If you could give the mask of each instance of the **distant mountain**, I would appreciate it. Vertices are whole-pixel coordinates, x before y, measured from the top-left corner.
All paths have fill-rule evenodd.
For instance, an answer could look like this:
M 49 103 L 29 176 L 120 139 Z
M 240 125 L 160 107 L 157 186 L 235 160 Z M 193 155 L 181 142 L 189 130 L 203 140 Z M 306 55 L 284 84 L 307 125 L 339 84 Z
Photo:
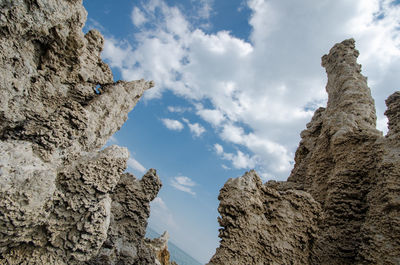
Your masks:
M 171 242 L 169 240 L 168 245 L 168 249 L 170 253 L 171 261 L 175 261 L 178 265 L 202 265 L 202 264 L 193 258 L 191 256 Z M 146 237 L 151 239 L 156 238 L 161 236 L 161 235 L 152 229 L 148 227 L 147 226 Z

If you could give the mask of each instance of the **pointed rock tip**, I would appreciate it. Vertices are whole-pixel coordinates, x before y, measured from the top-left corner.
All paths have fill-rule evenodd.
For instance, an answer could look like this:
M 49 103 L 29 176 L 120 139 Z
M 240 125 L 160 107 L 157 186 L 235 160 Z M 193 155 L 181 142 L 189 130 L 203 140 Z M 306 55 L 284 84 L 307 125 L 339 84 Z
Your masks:
M 385 112 L 386 117 L 387 115 L 388 121 L 388 127 L 389 131 L 388 132 L 387 137 L 396 135 L 397 138 L 400 133 L 400 91 L 396 91 L 391 95 L 387 98 L 385 102 L 387 106 L 387 110 Z
M 168 241 L 169 237 L 169 235 L 168 231 L 163 231 L 165 232 L 161 235 L 160 239 L 167 241 Z
M 359 55 L 359 51 L 355 49 L 355 40 L 354 38 L 350 38 L 338 43 L 337 43 L 330 49 L 329 54 L 326 54 L 322 57 L 321 61 L 321 65 L 329 71 L 334 66 L 340 63 L 346 62 L 349 63 L 354 63 L 357 58 Z M 352 60 L 353 61 L 349 62 L 346 57 L 350 54 L 352 54 Z
M 225 185 L 229 186 L 233 186 L 239 189 L 243 189 L 248 188 L 253 189 L 257 188 L 262 185 L 262 183 L 261 179 L 255 170 L 251 170 L 248 172 L 246 172 L 243 176 L 235 178 L 231 178 L 227 181 Z

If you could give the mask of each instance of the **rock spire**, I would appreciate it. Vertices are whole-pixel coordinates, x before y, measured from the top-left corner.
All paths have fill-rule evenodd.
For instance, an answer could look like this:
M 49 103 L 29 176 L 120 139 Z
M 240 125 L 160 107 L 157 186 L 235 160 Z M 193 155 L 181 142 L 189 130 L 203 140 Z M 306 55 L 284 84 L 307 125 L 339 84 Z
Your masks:
M 272 181 L 262 184 L 260 179 L 254 171 L 246 173 L 243 177 L 227 181 L 220 193 L 219 218 L 221 243 L 209 264 L 219 265 L 226 264 L 387 264 L 400 264 L 400 172 L 399 117 L 400 95 L 397 91 L 386 100 L 388 108 L 386 114 L 389 120 L 389 132 L 385 138 L 376 128 L 376 117 L 374 104 L 366 78 L 361 73 L 361 67 L 356 60 L 359 54 L 355 47 L 355 40 L 349 39 L 335 45 L 328 54 L 322 57 L 322 64 L 325 68 L 328 76 L 328 82 L 326 88 L 328 99 L 327 107 L 317 109 L 311 121 L 301 135 L 301 140 L 295 156 L 295 166 L 286 182 L 276 182 Z

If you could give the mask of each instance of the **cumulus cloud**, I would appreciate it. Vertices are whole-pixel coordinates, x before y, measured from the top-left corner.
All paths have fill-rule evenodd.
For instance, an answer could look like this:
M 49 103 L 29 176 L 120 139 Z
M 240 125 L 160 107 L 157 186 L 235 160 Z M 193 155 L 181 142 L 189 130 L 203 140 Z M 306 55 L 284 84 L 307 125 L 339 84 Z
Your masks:
M 192 189 L 196 184 L 195 182 L 188 177 L 184 176 L 177 176 L 172 179 L 170 185 L 179 190 L 190 194 L 194 196 L 196 194 Z
M 132 12 L 131 17 L 133 24 L 138 27 L 147 22 L 147 18 L 146 18 L 144 13 L 137 7 L 135 6 Z
M 201 105 L 197 111 L 197 115 L 198 115 L 203 119 L 214 126 L 219 126 L 225 119 L 225 118 L 222 112 L 216 109 L 204 109 Z
M 184 128 L 184 126 L 181 122 L 177 120 L 170 119 L 164 118 L 166 119 L 162 119 L 163 124 L 169 129 L 171 130 L 180 131 Z
M 235 153 L 226 153 L 223 148 L 220 144 L 216 144 L 215 143 L 214 148 L 217 154 L 221 156 L 222 159 L 226 160 L 231 161 L 232 164 L 234 168 L 239 169 L 250 169 L 255 167 L 257 163 L 257 156 L 252 156 L 251 158 L 248 154 L 244 154 L 241 150 L 237 150 L 235 155 Z M 225 170 L 229 169 L 226 165 L 222 165 L 222 166 Z
M 163 0 L 152 0 L 140 6 L 140 10 L 147 19 L 146 25 L 135 35 L 137 42 L 134 49 L 127 43 L 107 39 L 104 56 L 112 65 L 120 68 L 123 78 L 130 80 L 143 78 L 155 81 L 159 85 L 145 93 L 146 100 L 161 96 L 166 89 L 195 103 L 197 116 L 212 125 L 218 136 L 227 143 L 235 144 L 242 150 L 221 157 L 232 162 L 234 167 L 253 166 L 261 170 L 262 175 L 280 179 L 286 178 L 292 166 L 294 153 L 299 141 L 299 134 L 317 107 L 325 105 L 327 96 L 325 90 L 326 79 L 324 71 L 320 66 L 320 57 L 329 51 L 333 44 L 353 36 L 361 55 L 359 60 L 363 65 L 363 73 L 369 77 L 369 84 L 377 104 L 378 123 L 381 129 L 385 128 L 384 111 L 384 98 L 397 89 L 400 82 L 400 76 L 394 69 L 400 69 L 400 36 L 398 28 L 400 20 L 400 6 L 388 0 L 353 0 L 321 1 L 317 3 L 313 0 L 298 1 L 260 0 L 247 0 L 247 5 L 251 12 L 249 23 L 252 29 L 249 38 L 250 42 L 238 38 L 226 30 L 207 35 L 200 27 L 195 28 L 178 8 L 169 6 Z M 174 123 L 177 129 L 182 131 L 183 126 Z M 205 100 L 208 108 L 202 107 Z
M 191 132 L 194 137 L 200 137 L 206 130 L 203 126 L 198 123 L 189 123 L 191 122 L 187 119 L 183 118 L 183 120 L 188 126 Z

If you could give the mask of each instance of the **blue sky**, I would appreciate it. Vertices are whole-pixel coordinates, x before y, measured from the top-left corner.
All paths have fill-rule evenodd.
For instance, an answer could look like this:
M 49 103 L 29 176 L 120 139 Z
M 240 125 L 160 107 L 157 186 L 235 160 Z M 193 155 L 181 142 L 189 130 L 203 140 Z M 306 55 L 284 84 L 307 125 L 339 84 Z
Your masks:
M 353 37 L 360 52 L 359 62 L 363 65 L 363 74 L 367 76 L 377 106 L 378 128 L 386 132 L 384 99 L 400 87 L 400 9 L 398 1 L 380 0 L 302 0 L 196 0 L 151 0 L 147 1 L 133 0 L 83 0 L 89 16 L 84 31 L 95 28 L 105 36 L 105 48 L 102 55 L 112 68 L 115 80 L 133 80 L 142 78 L 155 81 L 156 86 L 147 92 L 129 116 L 128 122 L 111 138 L 110 143 L 128 147 L 131 154 L 128 170 L 140 178 L 148 168 L 157 168 L 164 186 L 153 203 L 149 225 L 159 232 L 168 230 L 174 243 L 202 262 L 207 262 L 218 246 L 217 199 L 219 190 L 228 178 L 240 176 L 254 167 L 265 181 L 270 179 L 285 180 L 293 166 L 294 153 L 300 139 L 299 135 L 317 107 L 326 105 L 327 96 L 325 90 L 326 76 L 319 59 L 337 42 Z

